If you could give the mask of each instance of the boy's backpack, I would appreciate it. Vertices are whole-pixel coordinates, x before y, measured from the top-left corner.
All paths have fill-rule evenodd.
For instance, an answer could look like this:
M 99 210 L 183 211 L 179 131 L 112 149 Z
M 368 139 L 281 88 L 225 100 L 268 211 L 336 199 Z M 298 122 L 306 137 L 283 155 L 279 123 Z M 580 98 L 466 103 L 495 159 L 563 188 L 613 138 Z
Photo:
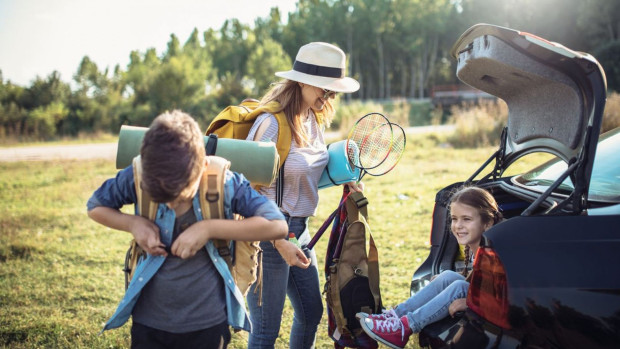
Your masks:
M 226 261 L 237 286 L 245 297 L 251 285 L 256 281 L 262 279 L 259 261 L 262 257 L 262 251 L 257 242 L 249 241 L 213 240 L 220 256 Z M 223 158 L 215 156 L 209 156 L 209 164 L 205 169 L 199 187 L 199 201 L 203 219 L 216 219 L 224 217 L 224 199 L 223 190 L 226 172 L 230 166 L 230 162 Z M 152 201 L 147 192 L 141 189 L 140 185 L 142 169 L 139 155 L 138 156 L 133 159 L 134 179 L 137 197 L 138 212 L 144 217 L 154 221 L 158 204 Z M 137 264 L 147 256 L 133 238 L 130 247 L 126 254 L 125 267 L 125 287 L 127 288 L 132 278 Z
M 325 264 L 325 275 L 326 279 L 324 291 L 326 298 L 328 321 L 328 335 L 333 339 L 335 348 L 378 348 L 378 343 L 364 332 L 355 316 L 359 312 L 365 312 L 370 314 L 381 313 L 382 305 L 379 284 L 379 273 L 378 252 L 367 221 L 368 217 L 367 208 L 368 201 L 362 193 L 356 192 L 349 193 L 345 185 L 342 202 L 339 206 L 325 222 L 307 247 L 312 247 L 329 224 L 334 220 L 328 243 Z

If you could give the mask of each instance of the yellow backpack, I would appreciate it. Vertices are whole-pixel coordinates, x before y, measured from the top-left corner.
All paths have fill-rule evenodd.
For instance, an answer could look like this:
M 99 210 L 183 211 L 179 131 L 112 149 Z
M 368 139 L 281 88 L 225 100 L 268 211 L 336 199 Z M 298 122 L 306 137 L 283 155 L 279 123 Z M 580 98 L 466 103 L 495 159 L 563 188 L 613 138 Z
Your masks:
M 276 148 L 280 158 L 279 166 L 282 166 L 289 152 L 292 139 L 292 135 L 290 127 L 280 104 L 274 101 L 259 107 L 259 101 L 251 99 L 246 99 L 239 105 L 228 106 L 217 115 L 211 122 L 206 131 L 205 135 L 214 134 L 221 138 L 246 139 L 248 134 L 256 119 L 260 115 L 265 112 L 273 114 L 275 116 L 279 126 L 278 131 L 278 140 L 276 144 Z
M 213 240 L 220 256 L 226 261 L 237 286 L 245 297 L 254 281 L 262 282 L 262 270 L 260 260 L 262 256 L 262 250 L 259 246 L 259 241 Z M 203 219 L 216 219 L 224 217 L 224 189 L 225 175 L 230 166 L 230 162 L 223 158 L 215 156 L 209 156 L 209 164 L 204 171 L 199 187 L 199 201 Z M 158 204 L 152 201 L 147 192 L 141 189 L 140 185 L 142 170 L 140 156 L 133 158 L 134 179 L 137 197 L 137 205 L 139 214 L 148 219 L 154 221 L 157 211 Z M 133 276 L 136 266 L 142 259 L 146 258 L 146 254 L 133 238 L 126 254 L 125 265 L 125 287 L 127 288 Z

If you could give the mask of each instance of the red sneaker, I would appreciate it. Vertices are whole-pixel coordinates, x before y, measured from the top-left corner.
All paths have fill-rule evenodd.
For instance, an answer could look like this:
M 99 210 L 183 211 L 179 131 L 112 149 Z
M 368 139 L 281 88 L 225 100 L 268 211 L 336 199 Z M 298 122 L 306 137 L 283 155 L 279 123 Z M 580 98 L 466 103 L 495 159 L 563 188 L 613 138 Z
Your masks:
M 406 315 L 400 318 L 396 317 L 391 317 L 385 320 L 380 320 L 369 316 L 360 320 L 361 327 L 369 336 L 377 341 L 390 347 L 390 348 L 403 349 L 412 333 Z

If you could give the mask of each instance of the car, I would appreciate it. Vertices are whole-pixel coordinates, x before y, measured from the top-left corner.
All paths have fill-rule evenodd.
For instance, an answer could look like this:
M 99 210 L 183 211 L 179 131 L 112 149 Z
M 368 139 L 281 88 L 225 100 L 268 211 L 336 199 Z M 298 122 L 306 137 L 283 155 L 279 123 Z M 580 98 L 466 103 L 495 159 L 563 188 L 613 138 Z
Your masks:
M 620 128 L 610 131 L 599 137 L 606 98 L 606 82 L 603 69 L 594 57 L 522 31 L 486 24 L 478 24 L 465 31 L 453 46 L 451 53 L 457 60 L 457 76 L 464 83 L 502 99 L 508 104 L 509 115 L 497 150 L 469 179 L 449 185 L 437 193 L 432 220 L 429 256 L 413 274 L 410 290 L 411 296 L 430 282 L 431 277 L 445 270 L 463 270 L 462 252 L 450 231 L 448 204 L 451 192 L 462 185 L 474 185 L 487 189 L 498 203 L 505 219 L 485 232 L 473 264 L 466 311 L 426 326 L 418 336 L 420 346 L 437 348 L 620 348 L 620 224 Z M 527 172 L 504 176 L 508 167 L 524 156 L 540 152 L 552 154 L 554 158 Z M 490 173 L 482 173 L 492 163 Z

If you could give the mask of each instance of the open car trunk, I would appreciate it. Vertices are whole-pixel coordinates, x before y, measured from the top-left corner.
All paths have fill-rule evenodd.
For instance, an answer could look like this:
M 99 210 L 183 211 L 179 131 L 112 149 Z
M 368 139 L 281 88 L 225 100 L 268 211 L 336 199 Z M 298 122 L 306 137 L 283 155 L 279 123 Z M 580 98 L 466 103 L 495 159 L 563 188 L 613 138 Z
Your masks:
M 588 190 L 594 155 L 599 135 L 606 96 L 606 82 L 602 68 L 593 56 L 571 50 L 559 44 L 550 42 L 530 34 L 489 24 L 478 24 L 465 31 L 452 47 L 451 54 L 458 62 L 456 74 L 461 81 L 475 88 L 500 98 L 506 102 L 509 114 L 498 149 L 470 178 L 443 189 L 436 196 L 431 237 L 431 250 L 428 258 L 414 274 L 411 286 L 411 294 L 415 293 L 429 281 L 427 277 L 448 269 L 458 269 L 459 246 L 450 232 L 447 209 L 449 197 L 452 189 L 460 185 L 473 183 L 491 190 L 507 218 L 517 216 L 582 214 L 586 208 Z M 535 152 L 545 152 L 555 155 L 568 164 L 566 171 L 541 195 L 506 184 L 510 179 L 501 177 L 508 167 L 523 156 Z M 574 185 L 573 192 L 561 197 L 552 196 L 553 191 L 568 177 Z M 494 166 L 489 173 L 480 174 L 492 162 Z
M 606 84 L 602 69 L 596 60 L 588 54 L 573 51 L 559 44 L 550 42 L 530 34 L 492 25 L 480 24 L 472 27 L 461 36 L 452 48 L 451 53 L 458 61 L 457 75 L 464 83 L 500 98 L 506 102 L 509 111 L 507 123 L 498 152 L 494 154 L 495 166 L 494 171 L 482 179 L 497 178 L 514 162 L 524 155 L 535 152 L 546 152 L 558 156 L 569 165 L 567 171 L 558 179 L 557 186 L 568 176 L 573 181 L 575 190 L 566 201 L 558 204 L 557 212 L 567 209 L 574 214 L 579 214 L 585 207 L 594 154 L 600 130 L 606 95 Z M 540 203 L 550 194 L 551 190 L 524 211 L 525 216 L 532 214 Z M 477 171 L 470 180 L 479 174 Z

